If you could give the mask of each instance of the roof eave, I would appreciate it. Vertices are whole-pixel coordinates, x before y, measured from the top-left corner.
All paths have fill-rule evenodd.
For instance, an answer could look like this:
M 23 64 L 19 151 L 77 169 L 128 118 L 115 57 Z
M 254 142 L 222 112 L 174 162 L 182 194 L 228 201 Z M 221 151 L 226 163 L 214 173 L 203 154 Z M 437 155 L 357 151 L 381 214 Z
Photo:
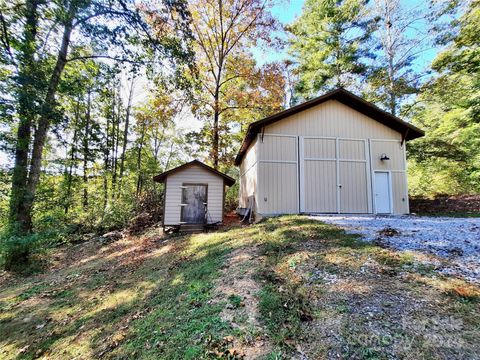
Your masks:
M 161 183 L 164 183 L 167 177 L 172 174 L 185 168 L 192 165 L 197 165 L 202 167 L 218 176 L 222 177 L 226 186 L 232 186 L 237 181 L 229 176 L 197 160 L 194 160 L 187 163 L 181 165 L 177 167 L 166 171 L 160 174 L 153 177 L 153 181 Z
M 405 135 L 405 141 L 410 141 L 425 135 L 424 131 L 405 121 L 383 110 L 371 103 L 342 88 L 332 91 L 319 97 L 280 112 L 271 116 L 249 124 L 246 135 L 234 162 L 235 166 L 239 166 L 254 137 L 263 127 L 287 117 L 308 109 L 329 100 L 335 100 L 339 101 L 345 105 L 354 108 L 351 104 L 347 104 L 347 99 L 352 100 L 361 106 L 361 110 L 357 109 L 356 110 L 370 117 L 386 126 L 391 128 L 398 132 L 402 133 L 408 129 L 408 131 Z M 381 121 L 381 117 L 387 117 L 399 126 L 406 129 L 398 129 L 388 125 Z M 368 115 L 369 111 L 373 111 L 374 115 Z

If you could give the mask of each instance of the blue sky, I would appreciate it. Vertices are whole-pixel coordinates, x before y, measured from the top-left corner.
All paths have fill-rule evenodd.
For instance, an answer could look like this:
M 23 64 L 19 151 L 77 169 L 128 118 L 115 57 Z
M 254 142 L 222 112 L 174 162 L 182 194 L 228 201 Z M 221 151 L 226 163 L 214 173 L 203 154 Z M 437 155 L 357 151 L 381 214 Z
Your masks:
M 301 12 L 304 0 L 293 0 L 289 1 L 285 1 L 274 6 L 272 10 L 272 14 L 280 21 L 284 24 L 287 24 L 293 21 Z
M 279 20 L 284 26 L 292 22 L 301 14 L 303 5 L 305 1 L 303 0 L 280 0 L 271 10 L 273 16 Z M 264 52 L 260 49 L 255 49 L 253 52 L 258 64 L 261 65 L 264 63 L 274 61 L 280 61 L 287 58 L 286 50 L 275 52 L 270 51 Z M 416 70 L 420 71 L 429 65 L 438 52 L 438 48 L 431 48 L 427 48 L 427 49 L 419 55 L 415 62 Z M 406 8 L 411 8 L 416 7 L 423 10 L 428 6 L 428 2 L 424 0 L 402 0 L 402 5 Z M 420 30 L 425 30 L 426 22 L 418 24 Z

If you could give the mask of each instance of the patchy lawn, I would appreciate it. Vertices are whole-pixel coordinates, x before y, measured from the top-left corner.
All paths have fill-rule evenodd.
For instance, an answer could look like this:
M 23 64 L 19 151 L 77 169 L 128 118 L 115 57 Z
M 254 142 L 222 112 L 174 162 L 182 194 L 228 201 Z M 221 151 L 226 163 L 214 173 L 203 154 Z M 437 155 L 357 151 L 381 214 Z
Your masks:
M 305 217 L 287 216 L 268 220 L 250 227 L 235 226 L 216 233 L 163 237 L 156 228 L 140 236 L 126 238 L 106 246 L 92 241 L 58 251 L 49 270 L 42 274 L 24 278 L 4 274 L 0 282 L 0 358 L 31 359 L 41 357 L 54 359 L 123 358 L 172 359 L 225 358 L 416 358 L 474 358 L 480 351 L 480 323 L 479 288 L 459 280 L 440 275 L 424 264 L 421 253 L 400 253 L 363 242 L 339 229 Z

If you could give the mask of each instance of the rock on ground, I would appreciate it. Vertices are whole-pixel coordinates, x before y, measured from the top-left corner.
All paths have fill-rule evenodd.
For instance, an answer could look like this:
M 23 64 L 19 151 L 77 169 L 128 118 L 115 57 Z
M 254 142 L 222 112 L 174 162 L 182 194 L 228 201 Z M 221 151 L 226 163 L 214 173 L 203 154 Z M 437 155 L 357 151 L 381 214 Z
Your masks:
M 323 216 L 315 216 L 311 218 L 344 228 L 347 232 L 360 234 L 365 241 L 378 243 L 402 251 L 408 250 L 426 252 L 447 260 L 440 270 L 443 273 L 461 277 L 473 283 L 480 283 L 480 218 L 462 218 L 411 216 Z

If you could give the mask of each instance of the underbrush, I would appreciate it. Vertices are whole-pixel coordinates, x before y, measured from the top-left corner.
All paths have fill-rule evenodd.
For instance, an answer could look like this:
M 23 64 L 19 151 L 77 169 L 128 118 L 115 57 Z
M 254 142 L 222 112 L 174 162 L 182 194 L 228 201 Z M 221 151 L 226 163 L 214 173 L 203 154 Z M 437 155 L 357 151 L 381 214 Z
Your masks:
M 36 211 L 33 220 L 33 233 L 24 234 L 17 230 L 15 226 L 9 225 L 6 219 L 2 218 L 3 228 L 0 232 L 0 268 L 11 271 L 20 272 L 25 274 L 40 271 L 48 260 L 46 255 L 54 248 L 61 245 L 80 242 L 95 236 L 99 236 L 114 230 L 122 230 L 127 228 L 131 219 L 146 209 L 152 212 L 151 218 L 158 220 L 157 208 L 152 208 L 152 200 L 119 198 L 114 203 L 109 205 L 104 209 L 100 206 L 88 205 L 86 209 L 72 208 L 67 214 L 63 208 L 46 209 L 42 211 Z
M 52 229 L 30 234 L 20 235 L 15 231 L 4 230 L 0 235 L 0 268 L 10 271 L 26 274 L 34 273 L 42 270 L 45 264 L 44 255 L 52 248 L 68 242 L 69 232 L 65 229 Z

